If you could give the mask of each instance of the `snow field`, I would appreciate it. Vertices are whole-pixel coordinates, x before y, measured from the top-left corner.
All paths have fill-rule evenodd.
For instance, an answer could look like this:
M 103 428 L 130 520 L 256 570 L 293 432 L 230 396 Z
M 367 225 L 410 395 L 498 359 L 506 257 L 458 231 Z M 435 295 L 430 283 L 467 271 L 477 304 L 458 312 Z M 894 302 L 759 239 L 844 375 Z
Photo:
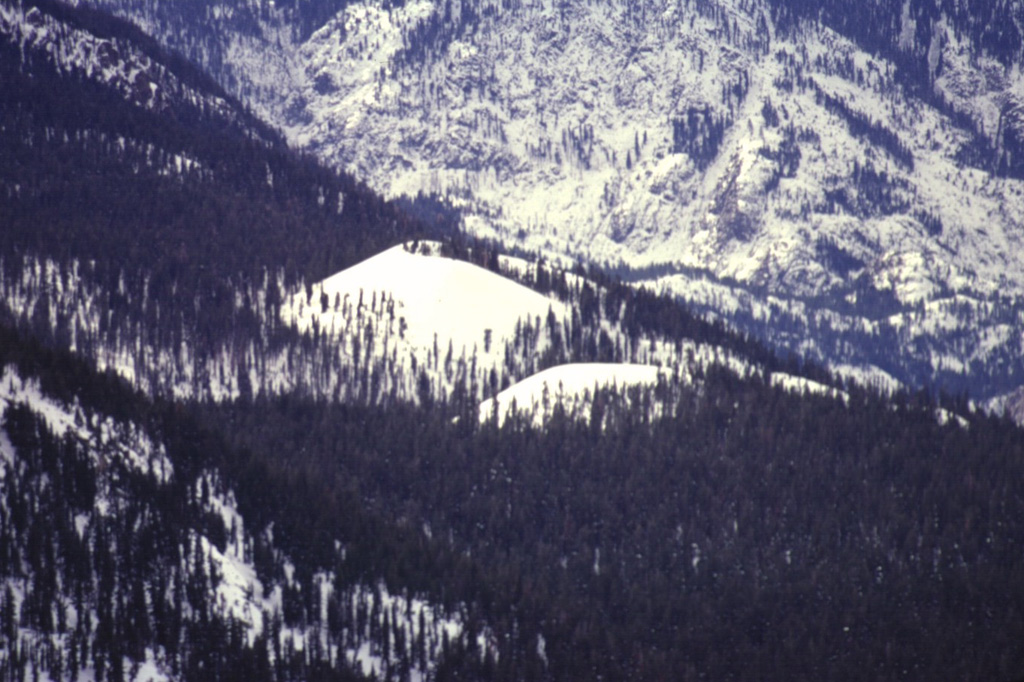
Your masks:
M 348 326 L 349 313 L 365 307 L 385 306 L 389 320 L 398 318 L 399 341 L 410 352 L 420 355 L 439 347 L 442 353 L 451 345 L 457 355 L 469 354 L 492 360 L 497 358 L 505 342 L 512 340 L 518 320 L 545 317 L 552 310 L 560 319 L 567 313 L 564 305 L 492 272 L 468 263 L 409 251 L 413 245 L 399 245 L 313 285 L 312 303 L 305 304 L 300 292 L 282 312 L 283 318 L 303 331 L 309 331 L 314 323 L 323 331 L 330 333 Z M 425 243 L 421 246 L 432 251 L 439 245 Z M 326 295 L 326 311 L 318 302 Z
M 551 417 L 556 405 L 561 405 L 566 413 L 587 421 L 594 396 L 601 388 L 612 388 L 624 391 L 633 386 L 651 387 L 667 374 L 657 366 L 643 365 L 596 363 L 579 363 L 553 367 L 533 375 L 502 391 L 494 397 L 482 402 L 479 409 L 479 419 L 484 422 L 496 415 L 499 427 L 509 417 L 517 413 L 531 414 L 535 424 L 541 425 Z

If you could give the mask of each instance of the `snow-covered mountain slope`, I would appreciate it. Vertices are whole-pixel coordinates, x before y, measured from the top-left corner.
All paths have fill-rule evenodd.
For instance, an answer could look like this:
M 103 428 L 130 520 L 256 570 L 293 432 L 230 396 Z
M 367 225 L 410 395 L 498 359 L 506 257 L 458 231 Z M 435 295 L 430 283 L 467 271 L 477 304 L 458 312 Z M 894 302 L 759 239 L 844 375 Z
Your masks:
M 630 321 L 638 313 L 611 292 L 577 274 L 507 256 L 490 258 L 491 269 L 445 256 L 441 243 L 422 241 L 402 244 L 292 294 L 281 308 L 281 321 L 317 342 L 323 357 L 320 393 L 343 399 L 367 400 L 448 398 L 462 394 L 484 402 L 481 415 L 490 414 L 493 396 L 506 412 L 514 398 L 520 411 L 536 412 L 546 384 L 553 395 L 561 392 L 565 409 L 585 398 L 580 394 L 595 386 L 649 385 L 662 375 L 689 384 L 709 366 L 723 366 L 739 374 L 766 369 L 744 354 L 698 338 L 675 337 Z M 277 391 L 254 372 L 250 372 L 251 386 Z M 542 420 L 556 401 L 551 399 L 536 415 Z M 291 382 L 279 363 L 286 384 Z
M 418 65 L 403 65 L 402 26 L 426 25 L 441 7 L 418 3 L 394 14 L 357 5 L 313 36 L 298 52 L 308 77 L 299 93 L 311 120 L 287 127 L 291 138 L 363 176 L 387 194 L 437 193 L 469 206 L 471 228 L 538 247 L 635 263 L 678 263 L 787 293 L 814 294 L 841 286 L 862 273 L 878 289 L 893 290 L 901 300 L 918 300 L 946 287 L 1020 293 L 1021 283 L 1021 182 L 962 167 L 954 157 L 971 138 L 940 112 L 911 98 L 894 97 L 893 65 L 870 56 L 831 31 L 810 27 L 797 38 L 770 38 L 770 27 L 758 27 L 759 12 L 741 13 L 726 5 L 708 15 L 656 4 L 635 17 L 630 5 L 571 3 L 560 11 L 539 4 L 485 18 L 471 39 L 444 41 Z M 878 142 L 892 137 L 890 151 Z M 386 144 L 358 144 L 370 138 Z
M 569 311 L 565 305 L 500 275 L 469 263 L 442 257 L 438 242 L 399 245 L 311 286 L 308 291 L 296 294 L 282 310 L 282 318 L 305 332 L 316 326 L 323 333 L 333 336 L 354 331 L 368 341 L 378 334 L 383 335 L 385 348 L 400 346 L 403 359 L 410 354 L 425 366 L 430 354 L 437 363 L 439 354 L 478 359 L 483 363 L 494 364 L 502 360 L 505 346 L 514 342 L 523 324 L 554 315 L 560 322 Z M 387 321 L 386 329 L 379 331 L 358 323 L 362 316 L 377 315 L 379 309 Z
M 22 406 L 38 415 L 47 428 L 59 438 L 68 438 L 81 443 L 92 452 L 110 460 L 108 466 L 123 466 L 128 470 L 154 479 L 159 483 L 167 483 L 173 475 L 174 469 L 162 445 L 156 442 L 137 424 L 120 422 L 110 417 L 98 419 L 95 415 L 89 420 L 79 405 L 65 405 L 44 393 L 37 380 L 23 378 L 13 366 L 5 366 L 0 373 L 0 423 L 4 423 L 8 412 L 14 405 Z M 9 465 L 13 464 L 16 454 L 5 432 L 0 443 L 3 461 Z M 95 498 L 95 507 L 103 513 L 110 508 L 111 500 L 104 491 Z
M 812 15 L 780 2 L 490 2 L 328 3 L 276 9 L 239 0 L 210 5 L 201 20 L 168 7 L 117 0 L 93 3 L 120 12 L 205 66 L 300 146 L 314 151 L 326 162 L 352 171 L 388 196 L 434 194 L 463 208 L 469 231 L 547 252 L 642 268 L 633 275 L 712 309 L 699 280 L 710 276 L 766 308 L 776 304 L 791 310 L 815 345 L 810 354 L 834 364 L 874 364 L 906 384 L 948 384 L 950 359 L 960 358 L 966 368 L 952 383 L 985 398 L 1008 390 L 992 339 L 1015 345 L 1023 329 L 983 310 L 951 331 L 943 303 L 952 297 L 999 298 L 1004 309 L 1024 295 L 1024 185 L 1022 181 L 1021 59 L 1011 46 L 1024 23 L 1019 7 L 934 9 L 921 2 L 877 3 L 860 23 L 832 5 Z M 925 316 L 900 332 L 914 339 L 877 357 L 871 341 L 852 337 L 845 355 L 815 335 L 816 317 L 841 317 L 846 328 L 885 327 L 892 313 L 911 313 L 923 301 Z M 762 316 L 750 328 L 784 350 L 798 350 Z M 828 26 L 846 27 L 849 38 Z
M 628 3 L 528 3 L 508 9 L 485 3 L 414 2 L 390 10 L 371 3 L 353 3 L 294 50 L 290 101 L 272 115 L 293 141 L 366 179 L 387 195 L 439 194 L 467 207 L 471 229 L 545 249 L 633 263 L 677 263 L 790 293 L 810 294 L 845 286 L 858 275 L 910 302 L 947 288 L 1020 293 L 1022 183 L 963 166 L 958 156 L 974 139 L 950 114 L 907 93 L 895 79 L 896 66 L 829 30 L 810 24 L 792 36 L 774 30 L 767 5 Z M 1007 125 L 1020 84 L 1020 71 L 976 55 L 950 30 L 938 36 L 943 67 L 935 88 L 986 131 Z
M 92 584 L 91 576 L 83 580 L 82 565 L 69 558 L 85 556 L 88 570 L 90 554 L 100 562 L 129 549 L 108 538 L 132 505 L 131 494 L 141 479 L 156 489 L 168 490 L 176 472 L 161 442 L 153 440 L 142 426 L 93 412 L 77 404 L 66 405 L 43 392 L 37 379 L 24 377 L 10 364 L 0 369 L 0 505 L 6 558 L 0 572 L 4 614 L 20 625 L 0 654 L 0 666 L 47 679 L 61 679 L 65 665 L 71 678 L 101 676 L 106 664 L 117 670 L 134 669 L 154 680 L 176 679 L 165 651 L 140 631 L 130 644 L 122 643 L 124 655 L 108 662 L 98 653 L 92 657 L 78 653 L 83 644 L 106 653 L 111 642 L 102 634 L 123 611 L 100 600 L 112 600 L 115 580 L 106 574 L 102 585 Z M 182 578 L 192 572 L 186 563 L 167 566 L 167 575 L 180 571 Z M 150 521 L 140 522 L 136 529 L 144 534 L 151 531 Z M 80 592 L 84 582 L 90 585 L 85 599 Z M 54 666 L 57 653 L 66 660 Z

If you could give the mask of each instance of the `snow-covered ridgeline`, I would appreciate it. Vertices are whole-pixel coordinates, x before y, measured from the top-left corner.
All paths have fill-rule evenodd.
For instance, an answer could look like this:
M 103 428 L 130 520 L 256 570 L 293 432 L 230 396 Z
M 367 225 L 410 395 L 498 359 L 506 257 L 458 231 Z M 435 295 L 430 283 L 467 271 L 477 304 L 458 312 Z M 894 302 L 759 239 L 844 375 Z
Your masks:
M 580 360 L 568 346 L 592 344 L 603 360 L 661 368 L 660 374 L 689 382 L 710 364 L 724 365 L 741 375 L 751 371 L 750 363 L 725 349 L 685 339 L 630 334 L 622 325 L 622 310 L 607 310 L 606 293 L 576 273 L 544 269 L 571 289 L 592 287 L 596 318 L 585 324 L 576 310 L 552 294 L 544 296 L 511 279 L 469 263 L 442 257 L 437 243 L 399 245 L 327 279 L 284 296 L 280 310 L 267 304 L 269 287 L 284 285 L 269 278 L 236 293 L 235 306 L 253 313 L 260 326 L 214 348 L 197 348 L 189 331 L 170 324 L 171 332 L 145 330 L 110 311 L 111 292 L 136 311 L 157 308 L 144 291 L 135 291 L 121 278 L 114 293 L 90 282 L 77 263 L 64 271 L 52 262 L 27 259 L 2 278 L 2 299 L 12 314 L 37 332 L 95 360 L 100 369 L 112 369 L 147 393 L 216 401 L 257 394 L 274 395 L 293 391 L 336 400 L 378 403 L 397 400 L 439 399 L 465 389 L 467 396 L 482 401 L 547 367 Z M 536 264 L 503 256 L 498 265 L 513 278 L 531 281 L 539 276 Z M 620 370 L 588 374 L 587 385 L 563 391 L 568 402 L 581 400 L 594 381 L 622 383 Z M 879 371 L 860 365 L 848 365 L 846 375 L 890 388 L 893 381 Z M 744 298 L 742 305 L 761 305 L 754 299 Z M 281 334 L 280 324 L 299 332 Z M 159 321 L 159 309 L 148 311 Z
M 537 426 L 543 425 L 559 412 L 567 417 L 589 422 L 595 414 L 604 417 L 604 406 L 612 395 L 635 411 L 642 411 L 644 403 L 649 406 L 645 417 L 652 419 L 670 414 L 674 387 L 699 385 L 700 375 L 692 372 L 696 366 L 673 374 L 657 366 L 623 364 L 580 363 L 556 366 L 528 377 L 482 403 L 478 411 L 481 422 L 494 420 L 499 427 L 511 416 L 520 415 L 529 418 Z M 791 393 L 820 395 L 848 402 L 849 396 L 844 391 L 809 379 L 780 372 L 773 372 L 767 375 L 771 385 Z M 749 370 L 749 366 L 734 365 L 729 368 L 738 373 Z
M 482 422 L 495 418 L 498 426 L 511 416 L 522 414 L 530 417 L 535 425 L 542 425 L 560 409 L 567 416 L 589 422 L 596 396 L 604 389 L 610 389 L 628 398 L 630 387 L 650 388 L 666 378 L 665 373 L 656 366 L 607 363 L 580 363 L 552 367 L 520 381 L 480 404 L 479 417 Z

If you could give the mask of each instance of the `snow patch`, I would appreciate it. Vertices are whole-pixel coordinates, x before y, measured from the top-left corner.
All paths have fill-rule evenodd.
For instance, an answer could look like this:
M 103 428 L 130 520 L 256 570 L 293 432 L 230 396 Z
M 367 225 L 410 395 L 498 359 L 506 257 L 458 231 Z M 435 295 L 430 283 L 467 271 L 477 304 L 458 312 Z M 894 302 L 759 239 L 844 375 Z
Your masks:
M 608 387 L 622 389 L 633 386 L 650 387 L 666 376 L 666 372 L 656 366 L 606 363 L 578 363 L 553 367 L 531 376 L 502 391 L 496 396 L 481 403 L 479 410 L 480 421 L 485 421 L 497 415 L 499 425 L 515 413 L 532 414 L 535 423 L 542 424 L 549 419 L 558 404 L 568 413 L 589 420 L 589 410 L 594 396 L 600 389 Z

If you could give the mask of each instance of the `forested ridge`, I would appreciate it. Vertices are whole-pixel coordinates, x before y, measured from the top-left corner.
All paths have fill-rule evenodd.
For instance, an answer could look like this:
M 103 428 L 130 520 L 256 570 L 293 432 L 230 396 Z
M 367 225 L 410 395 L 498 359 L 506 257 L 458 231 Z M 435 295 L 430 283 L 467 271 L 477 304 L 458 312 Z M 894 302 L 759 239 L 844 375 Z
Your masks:
M 23 409 L 9 408 L 3 428 L 27 467 L 7 483 L 8 572 L 70 570 L 91 586 L 87 565 L 70 563 L 72 528 L 60 528 L 87 509 L 104 476 L 114 476 L 124 491 L 111 522 L 133 518 L 137 495 L 158 510 L 145 513 L 167 538 L 154 547 L 181 547 L 190 525 L 229 545 L 235 532 L 204 510 L 196 476 L 216 470 L 219 490 L 233 490 L 247 529 L 274 527 L 274 544 L 253 532 L 254 564 L 267 584 L 285 572 L 275 555 L 293 560 L 295 584 L 311 586 L 319 571 L 334 570 L 339 589 L 375 580 L 469 613 L 490 632 L 493 652 L 454 654 L 434 672 L 439 679 L 577 679 L 581 674 L 612 679 L 697 678 L 748 679 L 765 673 L 793 679 L 891 679 L 1010 679 L 1022 666 L 1019 638 L 1024 596 L 1017 587 L 1024 500 L 1014 483 L 1024 474 L 1021 429 L 1004 420 L 967 412 L 967 424 L 935 422 L 935 401 L 924 393 L 887 398 L 860 390 L 845 399 L 793 394 L 751 377 L 713 368 L 697 386 L 661 386 L 633 399 L 669 405 L 664 417 L 649 419 L 605 393 L 584 421 L 558 411 L 543 429 L 525 418 L 482 422 L 446 403 L 381 407 L 313 402 L 294 397 L 197 406 L 152 405 L 111 376 L 94 378 L 86 364 L 5 331 L 3 365 L 40 378 L 45 391 L 80 403 L 88 425 L 93 410 L 145 425 L 160 433 L 175 471 L 169 489 L 117 470 L 99 470 L 87 448 L 54 438 Z M 164 661 L 181 655 L 180 672 L 203 670 L 202 679 L 231 679 L 231 669 L 264 679 L 309 679 L 309 657 L 259 671 L 272 635 L 248 644 L 227 618 L 197 642 L 186 617 L 175 641 L 145 638 L 145 632 L 174 633 L 163 619 L 175 612 L 136 603 L 121 571 L 145 556 L 139 585 L 150 591 L 189 577 L 159 567 L 179 561 L 148 550 L 151 535 L 121 528 L 111 587 L 115 609 L 95 622 L 97 641 L 70 660 L 50 648 L 25 648 L 36 656 L 5 658 L 8 671 L 51 665 L 99 665 L 107 679 L 120 679 L 114 656 L 138 657 L 149 646 L 163 647 Z M 90 638 L 31 610 L 55 593 L 32 591 L 10 618 L 26 631 L 65 633 L 84 647 Z M 281 625 L 315 624 L 315 607 L 295 592 Z M 55 497 L 27 482 L 42 473 L 68 493 Z M 125 640 L 103 640 L 103 628 L 140 628 Z M 97 567 L 105 546 L 102 534 L 87 545 Z M 55 583 L 33 579 L 33 589 L 76 584 L 68 576 Z M 188 600 L 205 599 L 194 575 L 191 584 Z M 341 618 L 327 627 L 353 627 Z
M 189 95 L 158 108 L 52 56 L 72 52 L 0 40 L 0 291 L 7 292 L 0 328 L 0 468 L 0 678 L 133 680 L 140 670 L 170 680 L 482 680 L 1015 679 L 1024 672 L 1024 493 L 1024 432 L 1008 420 L 981 413 L 962 395 L 868 389 L 797 357 L 779 358 L 762 344 L 648 289 L 630 287 L 595 268 L 509 265 L 498 246 L 461 237 L 456 214 L 427 200 L 398 206 L 293 151 L 199 75 L 168 62 L 163 77 Z M 476 356 L 434 348 L 431 362 L 401 380 L 425 390 L 402 393 L 381 345 L 402 329 L 377 291 L 344 304 L 315 298 L 312 283 L 394 244 L 440 237 L 437 257 L 469 260 L 551 297 L 550 314 L 519 322 L 498 371 L 476 383 Z M 594 387 L 578 412 L 555 403 L 542 423 L 524 411 L 504 419 L 479 414 L 479 401 L 526 373 L 566 362 L 660 363 L 662 379 L 648 388 Z M 130 59 L 139 36 L 121 23 L 51 3 L 5 3 L 61 28 L 46 35 L 68 48 L 80 29 L 113 42 L 119 60 Z M 307 371 L 294 387 L 188 374 L 195 383 L 239 382 L 236 390 L 179 396 L 156 388 L 161 371 L 200 372 L 209 355 L 222 375 Z M 279 313 L 294 298 L 322 313 L 356 307 L 353 337 L 290 328 Z M 136 359 L 119 373 L 94 369 L 110 344 Z M 779 384 L 777 377 L 802 379 L 803 393 Z M 156 47 L 139 52 L 163 65 Z
M 877 679 L 1008 679 L 1020 668 L 1019 621 L 1024 602 L 1015 574 L 1021 548 L 1020 513 L 1024 500 L 1014 484 L 1024 463 L 1020 430 L 1009 422 L 973 414 L 966 426 L 936 424 L 934 401 L 925 394 L 896 396 L 893 401 L 859 390 L 846 400 L 793 394 L 751 378 L 716 369 L 696 387 L 662 387 L 639 399 L 668 402 L 666 417 L 648 420 L 619 403 L 595 401 L 604 429 L 559 412 L 542 430 L 527 420 L 469 426 L 469 414 L 453 422 L 451 409 L 394 408 L 388 411 L 280 399 L 228 405 L 207 413 L 247 448 L 330 477 L 400 523 L 426 524 L 430 535 L 473 557 L 497 583 L 482 607 L 491 625 L 512 617 L 512 630 L 541 633 L 546 643 L 547 675 L 556 680 L 600 675 L 606 679 L 696 678 Z M 519 652 L 514 641 L 500 644 L 496 679 L 531 679 L 538 662 Z M 455 573 L 446 578 L 447 590 L 474 589 L 479 577 Z
M 376 679 L 404 679 L 413 671 L 432 675 L 479 665 L 472 623 L 462 623 L 470 607 L 437 588 L 438 582 L 467 561 L 380 516 L 343 488 L 327 485 L 310 472 L 284 466 L 278 458 L 259 460 L 225 440 L 222 428 L 204 424 L 177 404 L 150 400 L 110 373 L 99 375 L 81 358 L 49 349 L 7 326 L 0 326 L 0 360 L 5 392 L 0 432 L 4 436 L 0 486 L 0 578 L 4 586 L 0 599 L 0 678 L 13 681 L 46 674 L 52 679 L 134 680 L 143 665 L 159 679 L 218 680 L 365 680 L 355 656 L 362 648 L 381 662 Z M 19 399 L 19 390 L 29 395 L 39 391 L 73 418 L 75 428 L 62 432 L 54 425 L 54 406 Z M 232 601 L 240 565 L 253 571 L 242 608 Z M 411 594 L 436 596 L 436 604 L 411 610 Z
M 146 43 L 138 47 L 138 30 L 117 19 L 52 2 L 11 2 L 6 7 L 37 33 L 25 38 L 14 21 L 1 42 L 0 81 L 5 96 L 0 101 L 0 275 L 11 306 L 17 300 L 22 307 L 3 312 L 51 342 L 95 356 L 109 348 L 127 355 L 137 343 L 165 351 L 190 365 L 221 353 L 225 345 L 244 347 L 256 338 L 273 347 L 285 343 L 275 326 L 283 293 L 324 277 L 406 239 L 448 234 L 456 224 L 443 215 L 426 222 L 378 197 L 355 179 L 324 168 L 311 158 L 290 150 L 277 135 L 209 81 Z M 133 81 L 159 80 L 164 100 L 139 99 L 133 88 L 102 80 L 106 73 L 142 68 Z M 143 377 L 166 368 L 154 361 L 138 370 Z M 98 22 L 103 26 L 98 35 L 87 30 Z M 96 59 L 74 60 L 92 51 Z

